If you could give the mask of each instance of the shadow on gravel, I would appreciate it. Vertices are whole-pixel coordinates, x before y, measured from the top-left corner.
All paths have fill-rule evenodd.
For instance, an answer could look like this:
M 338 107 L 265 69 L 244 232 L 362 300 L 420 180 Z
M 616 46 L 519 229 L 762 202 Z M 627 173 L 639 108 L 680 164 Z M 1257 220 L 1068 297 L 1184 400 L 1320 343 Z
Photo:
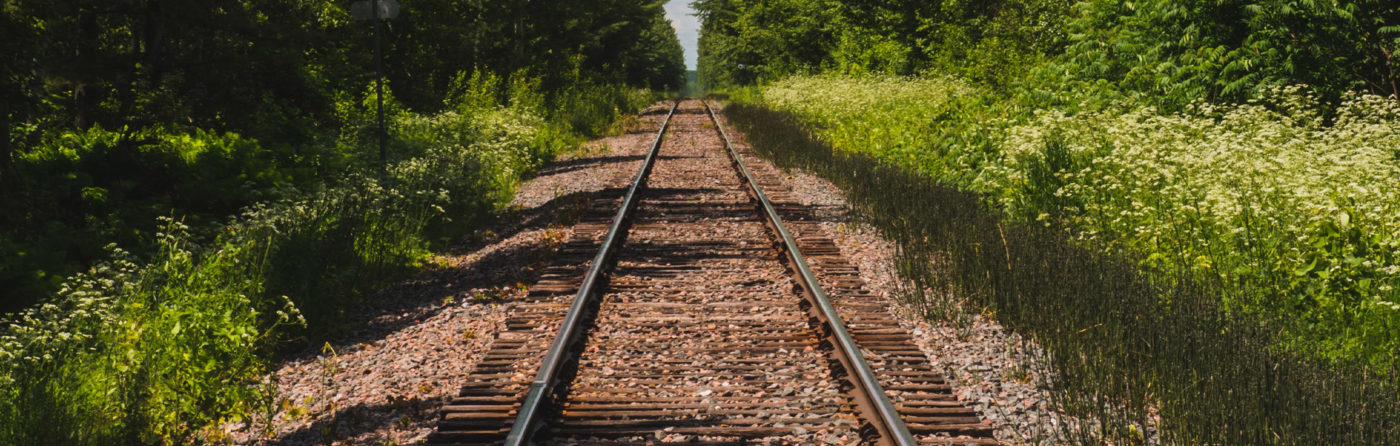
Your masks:
M 545 168 L 541 172 L 536 178 L 562 174 L 597 166 L 620 163 L 635 162 L 639 162 L 644 159 L 644 155 L 614 155 L 591 158 L 583 158 L 556 162 Z M 695 158 L 693 157 L 659 155 L 657 160 L 667 160 L 687 158 Z
M 581 158 L 558 161 L 543 168 L 536 178 L 544 177 L 566 173 L 598 165 L 641 161 L 645 157 L 641 155 L 612 155 L 603 157 Z
M 849 221 L 858 222 L 849 217 L 847 210 L 844 206 L 824 204 L 813 204 L 802 206 L 775 203 L 774 206 L 784 221 L 812 221 L 822 223 L 841 223 Z
M 337 443 L 399 423 L 406 425 L 411 423 L 425 421 L 437 416 L 440 402 L 431 400 L 392 398 L 381 404 L 370 405 L 360 404 L 336 410 L 333 416 L 318 420 L 309 425 L 280 437 L 260 444 L 277 445 L 313 445 Z
M 1063 227 L 1008 217 L 982 196 L 950 187 L 925 174 L 833 148 L 810 136 L 808 127 L 796 116 L 747 105 L 732 105 L 725 111 L 758 153 L 783 168 L 798 167 L 827 179 L 844 190 L 859 220 L 881 230 L 899 249 L 895 260 L 898 273 L 910 283 L 905 300 L 926 318 L 947 318 L 959 305 L 969 304 L 1043 347 L 1045 362 L 1039 373 L 1054 377 L 1049 388 L 1053 407 L 1093 420 L 1095 424 L 1063 423 L 1061 444 L 1142 444 L 1158 440 L 1165 444 L 1400 444 L 1400 373 L 1371 370 L 1361 363 L 1326 363 L 1283 347 L 1276 337 L 1297 322 L 1261 314 L 1225 311 L 1221 299 L 1227 289 L 1251 284 L 1223 282 L 1211 271 L 1145 269 L 1132 253 L 1114 254 L 1098 242 L 1074 237 Z M 1145 438 L 1149 429 L 1159 429 L 1157 439 Z
M 665 106 L 655 106 L 643 112 L 638 114 L 639 117 L 656 116 L 660 115 L 663 116 L 668 113 L 670 109 L 669 104 Z
M 355 346 L 372 343 L 436 315 L 451 305 L 491 305 L 501 301 L 489 299 L 476 300 L 470 293 L 475 289 L 506 289 L 520 283 L 531 284 L 538 279 L 539 267 L 547 263 L 556 248 L 535 242 L 518 244 L 495 250 L 459 267 L 439 267 L 428 269 L 417 276 L 386 288 L 372 296 L 365 305 L 357 310 L 365 324 L 350 333 L 327 342 L 337 351 L 347 351 Z M 320 417 L 311 424 L 259 444 L 294 445 L 330 444 L 401 423 L 405 426 L 419 424 L 435 417 L 444 400 L 387 397 L 383 404 L 362 404 L 336 409 L 330 417 Z M 488 249 L 525 231 L 544 229 L 561 220 L 575 219 L 581 202 L 585 209 L 594 197 L 621 197 L 623 189 L 606 189 L 598 192 L 579 192 L 557 197 L 537 207 L 504 213 L 485 228 L 444 251 L 443 255 L 462 256 Z M 283 361 L 312 360 L 320 354 L 320 344 L 314 344 L 283 357 Z M 450 295 L 456 303 L 443 304 Z
M 445 298 L 453 297 L 456 305 L 487 305 L 500 302 L 492 299 L 475 300 L 469 293 L 474 289 L 503 289 L 532 284 L 538 279 L 539 269 L 553 254 L 555 247 L 529 243 L 496 250 L 459 267 L 430 267 L 416 276 L 385 288 L 367 300 L 365 305 L 356 310 L 364 324 L 345 336 L 324 341 L 339 351 L 346 347 L 381 340 L 390 334 L 429 318 L 443 310 Z M 557 197 L 538 207 L 510 212 L 501 215 L 491 224 L 457 244 L 440 251 L 444 256 L 464 256 L 489 248 L 522 232 L 545 229 L 561 219 L 572 219 L 596 197 L 621 197 L 623 189 L 606 189 L 591 193 L 579 192 Z M 323 342 L 314 342 L 283 357 L 284 362 L 314 358 L 320 354 Z

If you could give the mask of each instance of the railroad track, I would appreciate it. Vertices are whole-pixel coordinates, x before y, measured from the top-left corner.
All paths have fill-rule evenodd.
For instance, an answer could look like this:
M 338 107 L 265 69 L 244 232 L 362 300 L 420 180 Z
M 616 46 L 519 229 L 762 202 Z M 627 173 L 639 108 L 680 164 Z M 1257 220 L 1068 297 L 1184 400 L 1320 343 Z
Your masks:
M 642 444 L 675 441 L 723 444 L 994 444 L 990 426 L 956 400 L 945 381 L 879 297 L 867 290 L 857 271 L 809 218 L 809 211 L 789 195 L 777 172 L 735 149 L 707 103 L 691 100 L 676 103 L 663 123 L 650 153 L 626 194 L 597 196 L 573 233 L 524 301 L 514 303 L 502 331 L 457 397 L 446 406 L 430 444 Z

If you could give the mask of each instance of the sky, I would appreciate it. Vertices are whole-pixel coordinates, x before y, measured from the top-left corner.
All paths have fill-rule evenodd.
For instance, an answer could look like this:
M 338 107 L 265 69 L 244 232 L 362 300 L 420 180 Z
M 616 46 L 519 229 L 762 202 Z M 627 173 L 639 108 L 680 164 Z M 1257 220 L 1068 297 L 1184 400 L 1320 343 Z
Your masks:
M 700 27 L 699 19 L 693 15 L 694 11 L 690 6 L 691 0 L 670 0 L 665 4 L 666 16 L 676 30 L 685 54 L 686 64 L 689 70 L 695 70 L 697 65 L 697 57 L 698 39 Z

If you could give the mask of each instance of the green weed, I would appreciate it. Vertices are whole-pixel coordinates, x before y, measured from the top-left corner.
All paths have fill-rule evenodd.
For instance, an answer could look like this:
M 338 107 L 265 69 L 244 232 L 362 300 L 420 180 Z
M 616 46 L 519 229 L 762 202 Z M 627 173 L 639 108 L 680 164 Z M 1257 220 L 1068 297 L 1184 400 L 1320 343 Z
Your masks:
M 180 444 L 221 438 L 220 424 L 270 416 L 278 401 L 263 376 L 268 359 L 282 347 L 319 341 L 356 326 L 345 316 L 371 292 L 419 266 L 433 245 L 468 232 L 508 203 L 517 182 L 577 139 L 574 128 L 602 131 L 625 110 L 640 108 L 651 96 L 634 89 L 593 85 L 552 106 L 523 75 L 503 83 L 480 75 L 468 79 L 447 110 L 429 116 L 408 112 L 386 95 L 391 115 L 390 166 L 379 174 L 368 105 L 377 100 L 343 101 L 338 106 L 348 123 L 322 166 L 348 171 L 323 185 L 281 188 L 222 224 L 187 226 L 181 219 L 165 218 L 144 261 L 112 246 L 107 261 L 63 281 L 60 293 L 13 317 L 0 333 L 0 444 Z M 196 140 L 168 135 L 172 159 L 188 161 L 258 151 L 228 146 L 255 144 L 232 135 L 201 134 Z M 86 152 L 33 152 L 30 156 L 67 162 L 95 162 L 109 146 L 90 141 L 73 144 Z M 88 199 L 99 203 L 115 192 L 84 185 Z M 95 130 L 76 137 L 104 140 L 121 137 Z M 572 122 L 550 118 L 571 113 Z M 491 89 L 490 101 L 478 96 Z
M 1137 258 L 1109 252 L 1101 242 L 1076 239 L 1060 228 L 1012 218 L 990 203 L 994 198 L 952 188 L 922 173 L 839 148 L 813 137 L 822 133 L 801 116 L 736 103 L 725 110 L 756 150 L 781 166 L 806 168 L 841 187 L 862 218 L 899 245 L 898 272 L 916 289 L 931 290 L 924 305 L 941 305 L 937 299 L 955 296 L 994 313 L 1001 323 L 1045 349 L 1047 369 L 1036 374 L 1050 378 L 1054 406 L 1098 422 L 1064 427 L 1056 437 L 1077 444 L 1132 444 L 1143 441 L 1143 426 L 1159 426 L 1162 442 L 1171 444 L 1400 444 L 1400 372 L 1371 370 L 1359 361 L 1326 361 L 1311 353 L 1279 348 L 1284 321 L 1265 315 L 1222 311 L 1221 298 L 1232 286 L 1198 270 L 1142 268 Z

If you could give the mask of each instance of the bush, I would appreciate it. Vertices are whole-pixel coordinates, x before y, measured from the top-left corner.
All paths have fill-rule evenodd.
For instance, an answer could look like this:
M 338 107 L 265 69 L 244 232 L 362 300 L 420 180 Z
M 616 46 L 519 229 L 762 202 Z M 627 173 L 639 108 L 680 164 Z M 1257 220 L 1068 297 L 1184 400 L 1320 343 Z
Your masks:
M 1181 270 L 1167 272 L 1140 268 L 1132 257 L 1105 254 L 1102 244 L 1069 238 L 1063 230 L 1012 218 L 986 204 L 996 199 L 941 185 L 933 178 L 812 138 L 824 132 L 802 116 L 739 104 L 725 110 L 759 153 L 785 167 L 802 167 L 831 181 L 844 190 L 857 213 L 898 245 L 897 271 L 912 283 L 909 303 L 932 319 L 953 300 L 967 301 L 1045 349 L 1054 406 L 1096 420 L 1098 424 L 1062 425 L 1061 441 L 1082 444 L 1142 444 L 1150 428 L 1158 429 L 1164 444 L 1400 444 L 1400 373 L 1368 371 L 1356 362 L 1326 363 L 1280 348 L 1268 318 L 1220 311 L 1219 297 L 1229 286 L 1208 275 Z
M 1324 2 L 1300 0 L 1276 0 L 1264 2 L 1233 0 L 1155 0 L 1128 2 L 1094 0 L 1078 3 L 1068 25 L 1068 46 L 1046 72 L 1075 73 L 1057 90 L 1069 91 L 1102 81 L 1141 100 L 1168 110 L 1178 110 L 1200 99 L 1215 102 L 1244 102 L 1267 89 L 1306 83 L 1328 101 L 1336 101 L 1352 90 L 1382 95 L 1397 95 L 1397 75 L 1400 59 L 1392 56 L 1400 49 L 1400 11 L 1390 2 L 1371 0 Z
M 260 384 L 263 367 L 257 352 L 281 326 L 301 322 L 293 306 L 276 309 L 275 317 L 259 313 L 253 300 L 261 297 L 260 284 L 253 280 L 259 264 L 247 262 L 258 255 L 233 245 L 200 254 L 192 251 L 188 232 L 183 224 L 168 220 L 159 237 L 157 261 L 140 267 L 126 252 L 111 246 L 112 259 L 68 280 L 58 296 L 50 302 L 24 312 L 0 339 L 0 382 L 6 390 L 0 396 L 0 438 L 7 444 L 74 444 L 165 443 L 187 441 L 202 427 L 223 419 L 247 417 L 258 400 L 270 396 Z
M 1238 311 L 1275 313 L 1296 320 L 1289 341 L 1299 351 L 1313 350 L 1332 359 L 1360 359 L 1382 368 L 1393 366 L 1400 343 L 1400 223 L 1400 192 L 1381 186 L 1400 180 L 1400 167 L 1388 148 L 1400 146 L 1400 102 L 1372 96 L 1358 96 L 1341 105 L 1332 123 L 1323 117 L 1325 108 L 1296 88 L 1268 90 L 1260 100 L 1233 107 L 1198 106 L 1179 114 L 1161 115 L 1152 110 L 1085 112 L 1072 117 L 1050 111 L 1009 129 L 1003 143 L 1004 161 L 995 167 L 978 190 L 1003 192 L 998 199 L 1010 213 L 1071 228 L 1083 239 L 1092 239 L 1119 251 L 1141 254 L 1147 267 L 1168 270 L 1185 269 L 1210 275 L 1231 286 L 1221 288 L 1228 306 Z
M 177 213 L 200 229 L 253 202 L 270 198 L 297 181 L 291 173 L 279 168 L 278 155 L 237 134 L 178 128 L 150 128 L 137 131 L 115 130 L 94 127 L 86 131 L 58 134 L 44 144 L 22 151 L 14 167 L 18 174 L 0 201 L 0 244 L 9 254 L 0 261 L 0 284 L 7 288 L 10 297 L 0 311 L 16 311 L 57 288 L 58 282 L 104 256 L 103 246 L 111 242 L 130 247 L 140 256 L 151 253 L 151 225 L 157 217 Z
M 1203 274 L 1221 285 L 1223 308 L 1290 321 L 1284 340 L 1293 350 L 1340 361 L 1362 360 L 1381 370 L 1394 367 L 1400 350 L 1400 238 L 1400 196 L 1391 188 L 1377 187 L 1400 179 L 1393 147 L 1400 147 L 1400 104 L 1395 99 L 1354 95 L 1328 120 L 1323 106 L 1298 88 L 1275 89 L 1257 101 L 1238 106 L 1201 106 L 1166 116 L 1149 107 L 1086 107 L 1076 115 L 1053 111 L 1019 112 L 992 96 L 955 79 L 851 78 L 823 76 L 793 78 L 764 87 L 758 97 L 763 104 L 791 113 L 812 126 L 815 136 L 837 149 L 862 154 L 915 171 L 948 186 L 979 193 L 1013 217 L 1061 228 L 1111 254 L 1138 258 L 1143 268 L 1190 275 Z
M 352 120 L 330 162 L 366 166 L 324 186 L 282 189 L 280 198 L 258 202 L 225 224 L 192 230 L 176 219 L 165 219 L 147 262 L 112 247 L 109 261 L 65 280 L 61 293 L 13 318 L 0 337 L 0 444 L 73 444 L 182 443 L 217 440 L 216 424 L 254 417 L 273 398 L 262 376 L 268 356 L 291 338 L 321 339 L 355 327 L 344 312 L 359 305 L 363 296 L 415 266 L 435 242 L 461 233 L 507 204 L 517 181 L 576 139 L 565 124 L 546 120 L 542 101 L 527 81 L 501 96 L 510 106 L 459 98 L 449 110 L 426 117 L 391 106 L 394 163 L 381 174 L 376 168 L 375 139 L 365 123 L 369 101 L 341 104 L 341 111 Z M 637 103 L 644 96 L 631 89 L 594 87 L 577 98 L 614 98 L 613 107 Z M 592 108 L 577 118 L 603 127 L 620 113 L 617 108 Z M 491 88 L 480 79 L 466 90 Z M 185 155 L 197 159 L 217 147 Z

